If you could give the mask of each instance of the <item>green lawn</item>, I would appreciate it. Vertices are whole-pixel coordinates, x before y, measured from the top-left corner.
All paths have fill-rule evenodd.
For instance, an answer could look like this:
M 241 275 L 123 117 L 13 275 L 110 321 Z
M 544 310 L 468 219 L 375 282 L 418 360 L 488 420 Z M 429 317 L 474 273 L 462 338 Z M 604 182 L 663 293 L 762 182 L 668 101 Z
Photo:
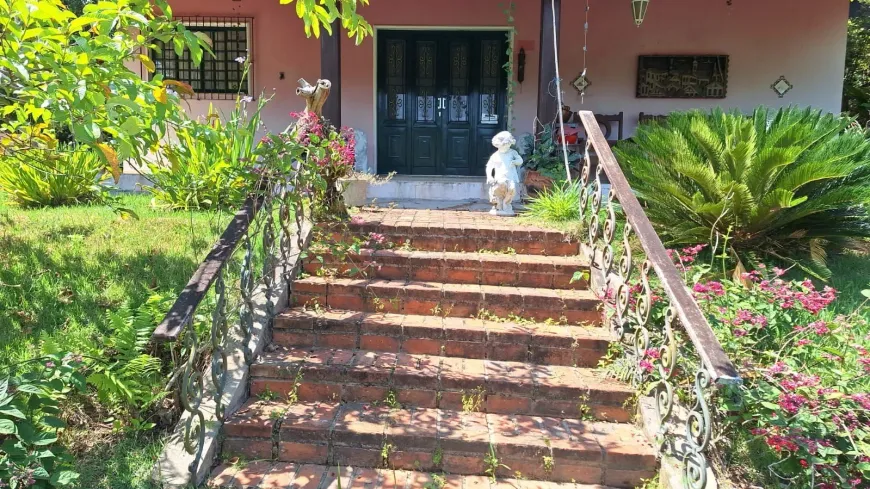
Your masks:
M 838 290 L 838 299 L 832 306 L 837 314 L 851 314 L 863 305 L 860 312 L 870 319 L 870 307 L 866 297 L 862 295 L 862 290 L 870 289 L 870 252 L 860 253 L 850 253 L 829 257 L 828 265 L 833 274 L 829 285 Z
M 21 210 L 0 199 L 0 369 L 36 354 L 41 340 L 51 338 L 63 343 L 72 339 L 92 341 L 107 330 L 106 312 L 127 304 L 136 308 L 155 293 L 172 298 L 181 290 L 229 220 L 229 215 L 203 212 L 175 213 L 149 209 L 149 196 L 123 195 L 120 204 L 136 213 L 140 219 L 122 219 L 109 208 L 97 206 L 31 210 Z M 79 423 L 66 434 L 75 439 L 76 469 L 82 475 L 75 487 L 81 489 L 148 489 L 151 466 L 164 445 L 161 429 L 135 436 L 112 434 L 107 412 L 82 412 L 76 414 Z
M 162 451 L 165 440 L 160 433 L 123 437 L 110 444 L 97 445 L 86 453 L 78 457 L 76 467 L 80 474 L 80 478 L 77 482 L 75 489 L 156 489 L 156 485 L 151 482 L 151 474 L 154 463 Z
M 19 361 L 32 355 L 41 338 L 89 338 L 106 330 L 106 310 L 116 309 L 126 303 L 136 308 L 154 293 L 173 295 L 182 288 L 221 230 L 221 224 L 228 221 L 228 217 L 211 213 L 173 213 L 149 209 L 149 197 L 142 195 L 126 195 L 121 198 L 123 206 L 135 211 L 140 219 L 122 219 L 109 208 L 96 206 L 31 210 L 21 210 L 0 200 L 0 310 L 5 311 L 0 317 L 0 366 Z

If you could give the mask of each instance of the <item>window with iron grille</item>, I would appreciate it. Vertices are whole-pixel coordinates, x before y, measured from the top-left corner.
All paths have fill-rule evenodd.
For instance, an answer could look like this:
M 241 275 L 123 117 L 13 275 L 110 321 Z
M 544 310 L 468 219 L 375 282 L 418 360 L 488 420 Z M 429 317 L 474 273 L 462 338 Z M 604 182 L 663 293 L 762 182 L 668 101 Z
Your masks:
M 158 42 L 152 57 L 155 64 L 155 72 L 163 75 L 165 79 L 177 80 L 191 85 L 198 98 L 221 99 L 233 99 L 238 92 L 249 96 L 251 89 L 251 72 L 245 74 L 244 61 L 252 50 L 251 30 L 253 19 L 245 18 L 182 17 L 180 19 L 190 31 L 204 35 L 209 41 L 213 54 L 203 53 L 202 61 L 199 66 L 194 64 L 189 50 L 185 49 L 180 56 L 176 52 L 173 45 Z

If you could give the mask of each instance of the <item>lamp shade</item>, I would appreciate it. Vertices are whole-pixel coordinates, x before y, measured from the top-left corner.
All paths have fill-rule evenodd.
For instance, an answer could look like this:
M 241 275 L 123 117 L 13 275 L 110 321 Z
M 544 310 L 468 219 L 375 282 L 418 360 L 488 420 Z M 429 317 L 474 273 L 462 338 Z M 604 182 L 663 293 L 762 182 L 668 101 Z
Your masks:
M 644 21 L 647 11 L 650 0 L 631 0 L 634 20 L 637 26 L 640 26 Z

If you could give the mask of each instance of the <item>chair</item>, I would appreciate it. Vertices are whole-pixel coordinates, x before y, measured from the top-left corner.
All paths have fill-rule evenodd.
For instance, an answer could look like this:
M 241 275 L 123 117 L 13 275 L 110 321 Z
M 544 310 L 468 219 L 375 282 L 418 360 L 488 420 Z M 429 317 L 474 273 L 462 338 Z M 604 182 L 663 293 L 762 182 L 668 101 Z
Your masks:
M 643 112 L 639 112 L 639 123 L 642 124 L 652 122 L 663 122 L 667 120 L 668 115 L 663 115 L 647 114 Z
M 614 146 L 618 141 L 623 139 L 624 121 L 624 112 L 620 112 L 617 114 L 595 114 L 595 117 L 601 128 L 604 135 L 610 146 Z M 616 132 L 616 138 L 611 138 L 615 126 Z

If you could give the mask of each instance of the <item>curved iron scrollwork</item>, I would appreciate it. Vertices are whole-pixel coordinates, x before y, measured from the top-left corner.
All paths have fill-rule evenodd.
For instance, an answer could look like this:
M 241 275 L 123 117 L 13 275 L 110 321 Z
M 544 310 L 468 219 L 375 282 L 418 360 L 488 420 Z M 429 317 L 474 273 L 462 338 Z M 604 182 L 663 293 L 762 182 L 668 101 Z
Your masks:
M 705 453 L 711 445 L 714 420 L 707 400 L 714 385 L 740 383 L 736 369 L 721 348 L 703 314 L 694 301 L 620 169 L 592 113 L 581 111 L 580 116 L 587 134 L 580 179 L 580 215 L 587 228 L 584 248 L 593 267 L 598 269 L 604 282 L 596 284 L 610 312 L 609 322 L 623 349 L 623 360 L 628 366 L 627 377 L 637 389 L 649 387 L 660 422 L 659 438 L 664 439 L 666 434 L 684 439 L 679 457 L 683 460 L 684 481 L 687 488 L 702 489 L 707 483 L 709 465 Z M 687 333 L 701 364 L 688 388 L 693 405 L 680 411 L 685 419 L 675 420 L 677 392 L 686 381 L 678 378 L 681 346 L 675 333 L 679 329 Z M 633 247 L 640 244 L 646 259 L 635 264 Z M 666 431 L 684 422 L 684 433 Z M 599 160 L 593 173 L 592 151 Z M 604 179 L 610 183 L 605 202 Z M 662 443 L 660 450 L 667 451 L 667 443 Z M 616 241 L 621 224 L 621 241 Z
M 188 469 L 192 472 L 196 469 L 196 465 L 201 458 L 204 447 L 205 433 L 205 418 L 201 406 L 205 393 L 203 379 L 197 367 L 197 359 L 198 341 L 196 332 L 191 328 L 185 336 L 185 347 L 187 351 L 187 359 L 185 363 L 183 372 L 179 380 L 181 387 L 180 401 L 183 409 L 190 414 L 185 425 L 183 443 L 186 452 L 196 456 Z
M 251 346 L 257 313 L 254 295 L 261 294 L 265 301 L 266 320 L 271 320 L 276 312 L 277 293 L 275 276 L 279 262 L 290 263 L 294 234 L 299 238 L 303 215 L 301 197 L 282 184 L 273 191 L 266 191 L 248 198 L 202 263 L 152 336 L 155 341 L 184 341 L 181 351 L 185 358 L 183 366 L 177 374 L 180 388 L 180 404 L 186 416 L 182 441 L 185 450 L 194 457 L 188 469 L 195 475 L 202 461 L 208 422 L 204 402 L 209 399 L 214 400 L 214 417 L 219 424 L 225 420 L 227 407 L 224 397 L 229 380 L 228 361 L 232 349 L 241 350 L 245 362 L 250 365 L 254 356 Z M 198 310 L 210 292 L 214 293 L 208 336 L 202 339 L 193 324 Z M 231 323 L 238 321 L 238 334 L 232 334 Z M 293 216 L 297 221 L 295 230 L 291 226 Z M 237 261 L 232 258 L 238 253 L 242 255 Z M 258 265 L 262 250 L 262 267 Z M 286 279 L 291 270 L 284 269 Z M 204 363 L 208 366 L 207 370 L 201 370 Z

